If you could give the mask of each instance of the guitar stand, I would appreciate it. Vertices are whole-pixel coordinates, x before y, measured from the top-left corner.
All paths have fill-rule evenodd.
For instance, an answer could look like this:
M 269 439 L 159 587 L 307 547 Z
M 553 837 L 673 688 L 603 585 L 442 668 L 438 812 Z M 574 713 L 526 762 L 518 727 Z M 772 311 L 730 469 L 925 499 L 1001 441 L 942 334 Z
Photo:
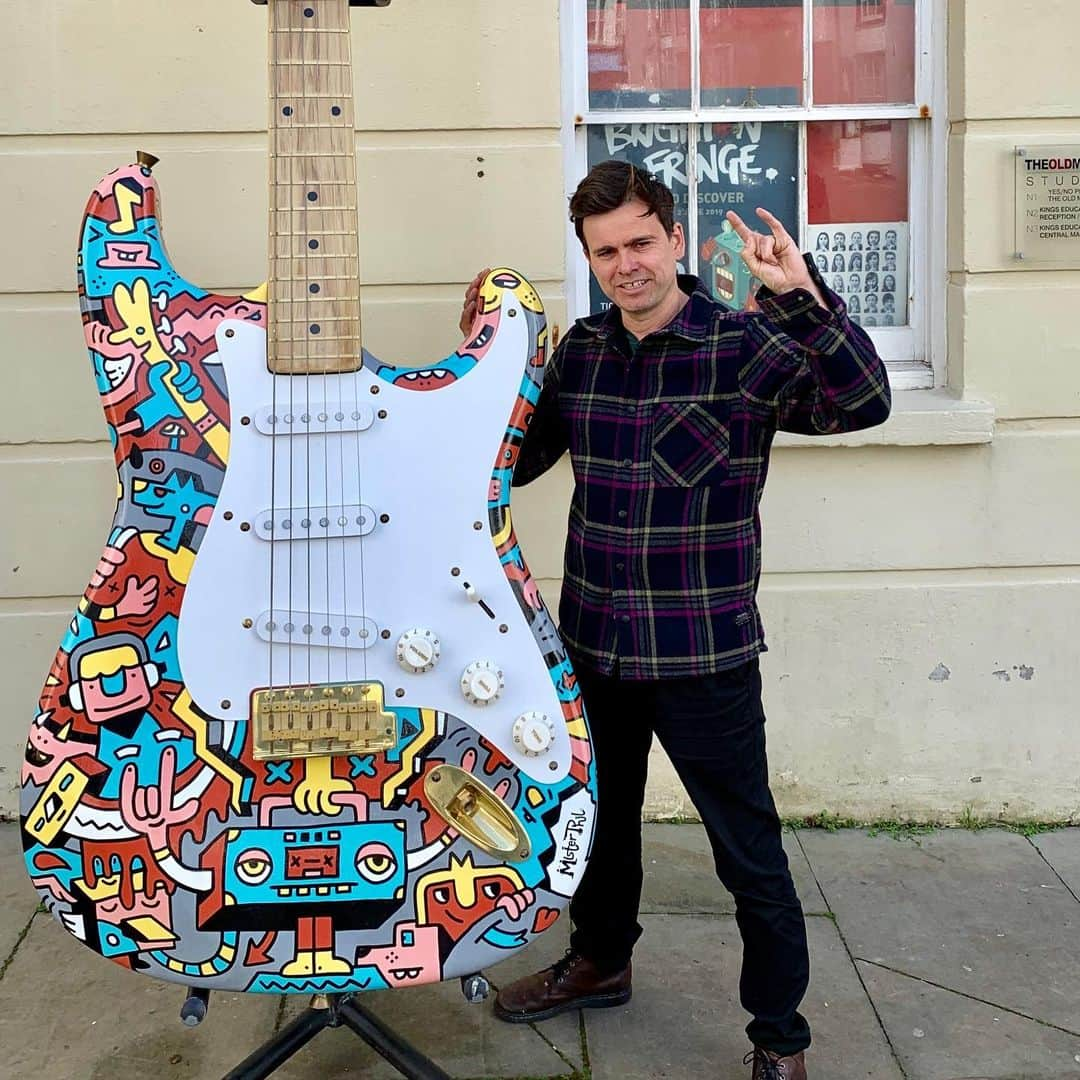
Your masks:
M 400 1036 L 386 1026 L 371 1012 L 358 1004 L 356 993 L 340 994 L 316 994 L 305 1011 L 228 1073 L 222 1080 L 264 1080 L 298 1052 L 323 1029 L 346 1026 L 387 1060 L 408 1080 L 451 1080 L 450 1076 Z M 204 1019 L 208 1008 L 209 991 L 192 989 L 181 1008 L 181 1020 L 187 1026 L 196 1026 Z M 471 1004 L 485 999 L 490 986 L 482 975 L 472 975 L 461 979 L 463 993 Z

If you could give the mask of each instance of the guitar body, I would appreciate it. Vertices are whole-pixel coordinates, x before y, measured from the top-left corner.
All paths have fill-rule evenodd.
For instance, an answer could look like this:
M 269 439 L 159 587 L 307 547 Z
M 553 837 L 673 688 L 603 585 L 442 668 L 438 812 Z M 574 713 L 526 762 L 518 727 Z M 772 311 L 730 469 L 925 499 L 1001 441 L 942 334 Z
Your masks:
M 93 192 L 84 217 L 79 255 L 79 286 L 86 337 L 118 465 L 117 508 L 105 551 L 56 655 L 30 732 L 22 776 L 22 826 L 27 869 L 45 905 L 76 939 L 126 968 L 193 986 L 273 993 L 341 992 L 411 985 L 473 973 L 518 951 L 553 922 L 583 874 L 595 817 L 595 774 L 579 692 L 563 646 L 519 550 L 510 519 L 510 482 L 518 447 L 537 397 L 548 343 L 542 307 L 529 283 L 509 269 L 487 275 L 475 327 L 454 355 L 426 370 L 397 369 L 366 354 L 354 370 L 304 375 L 272 374 L 267 361 L 268 306 L 265 288 L 243 296 L 211 295 L 181 279 L 165 255 L 150 163 L 112 172 Z

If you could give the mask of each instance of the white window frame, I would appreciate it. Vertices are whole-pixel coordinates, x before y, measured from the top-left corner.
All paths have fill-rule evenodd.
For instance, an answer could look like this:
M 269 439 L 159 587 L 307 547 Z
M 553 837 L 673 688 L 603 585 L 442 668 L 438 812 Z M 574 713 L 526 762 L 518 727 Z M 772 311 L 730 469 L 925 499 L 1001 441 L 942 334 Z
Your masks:
M 923 389 L 946 385 L 947 221 L 947 170 L 948 136 L 946 72 L 947 0 L 916 0 L 915 50 L 916 54 L 914 104 L 765 107 L 777 121 L 832 121 L 848 119 L 908 119 L 913 121 L 909 143 L 909 326 L 893 328 L 871 328 L 867 330 L 888 367 L 894 390 Z M 690 109 L 604 110 L 588 108 L 587 0 L 560 0 L 560 37 L 562 61 L 562 135 L 565 194 L 568 199 L 587 170 L 587 126 L 608 123 L 645 122 L 684 123 L 690 126 L 689 160 L 696 159 L 695 125 L 710 121 L 762 121 L 765 108 L 701 107 L 699 86 L 700 0 L 689 0 L 692 103 Z M 571 223 L 566 224 L 567 308 L 571 320 L 589 313 L 589 272 Z M 804 102 L 813 84 L 812 0 L 804 0 Z M 688 212 L 690 249 L 697 249 L 696 180 L 693 170 L 689 170 Z M 806 127 L 799 126 L 799 170 L 803 192 L 807 182 Z M 806 251 L 808 227 L 806 199 L 800 198 L 799 244 Z

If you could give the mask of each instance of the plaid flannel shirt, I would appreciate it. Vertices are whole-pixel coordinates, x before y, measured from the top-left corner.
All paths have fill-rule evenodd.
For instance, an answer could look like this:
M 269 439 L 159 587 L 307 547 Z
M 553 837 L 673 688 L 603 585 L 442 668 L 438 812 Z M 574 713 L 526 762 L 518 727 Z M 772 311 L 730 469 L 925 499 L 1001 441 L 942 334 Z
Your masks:
M 645 337 L 632 354 L 617 308 L 577 321 L 552 355 L 512 479 L 516 487 L 536 479 L 569 450 L 575 481 L 569 515 L 560 616 L 561 634 L 579 659 L 600 672 L 634 680 L 695 676 L 738 666 L 766 648 L 756 598 L 761 566 L 759 506 L 774 432 L 828 434 L 874 426 L 888 418 L 891 398 L 885 368 L 868 336 L 848 319 L 844 302 L 826 287 L 809 258 L 808 267 L 830 310 L 822 309 L 808 291 L 758 292 L 760 313 L 736 312 L 713 300 L 695 277 L 680 276 L 677 283 L 690 300 L 668 326 Z

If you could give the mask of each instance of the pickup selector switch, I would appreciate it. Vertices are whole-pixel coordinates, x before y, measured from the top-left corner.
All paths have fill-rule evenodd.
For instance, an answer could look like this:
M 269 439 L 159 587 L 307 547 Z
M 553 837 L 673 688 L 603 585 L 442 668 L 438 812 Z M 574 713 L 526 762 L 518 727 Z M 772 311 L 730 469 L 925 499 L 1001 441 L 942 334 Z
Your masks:
M 403 632 L 396 644 L 396 659 L 401 668 L 412 674 L 420 674 L 433 670 L 440 657 L 441 650 L 439 638 L 429 629 L 414 627 Z
M 480 659 L 468 664 L 461 677 L 461 688 L 465 700 L 471 704 L 485 706 L 496 700 L 501 694 L 504 688 L 503 673 L 492 660 Z
M 518 750 L 529 757 L 536 757 L 549 751 L 554 740 L 555 729 L 552 720 L 544 713 L 537 711 L 529 711 L 516 718 L 512 728 L 512 739 Z

